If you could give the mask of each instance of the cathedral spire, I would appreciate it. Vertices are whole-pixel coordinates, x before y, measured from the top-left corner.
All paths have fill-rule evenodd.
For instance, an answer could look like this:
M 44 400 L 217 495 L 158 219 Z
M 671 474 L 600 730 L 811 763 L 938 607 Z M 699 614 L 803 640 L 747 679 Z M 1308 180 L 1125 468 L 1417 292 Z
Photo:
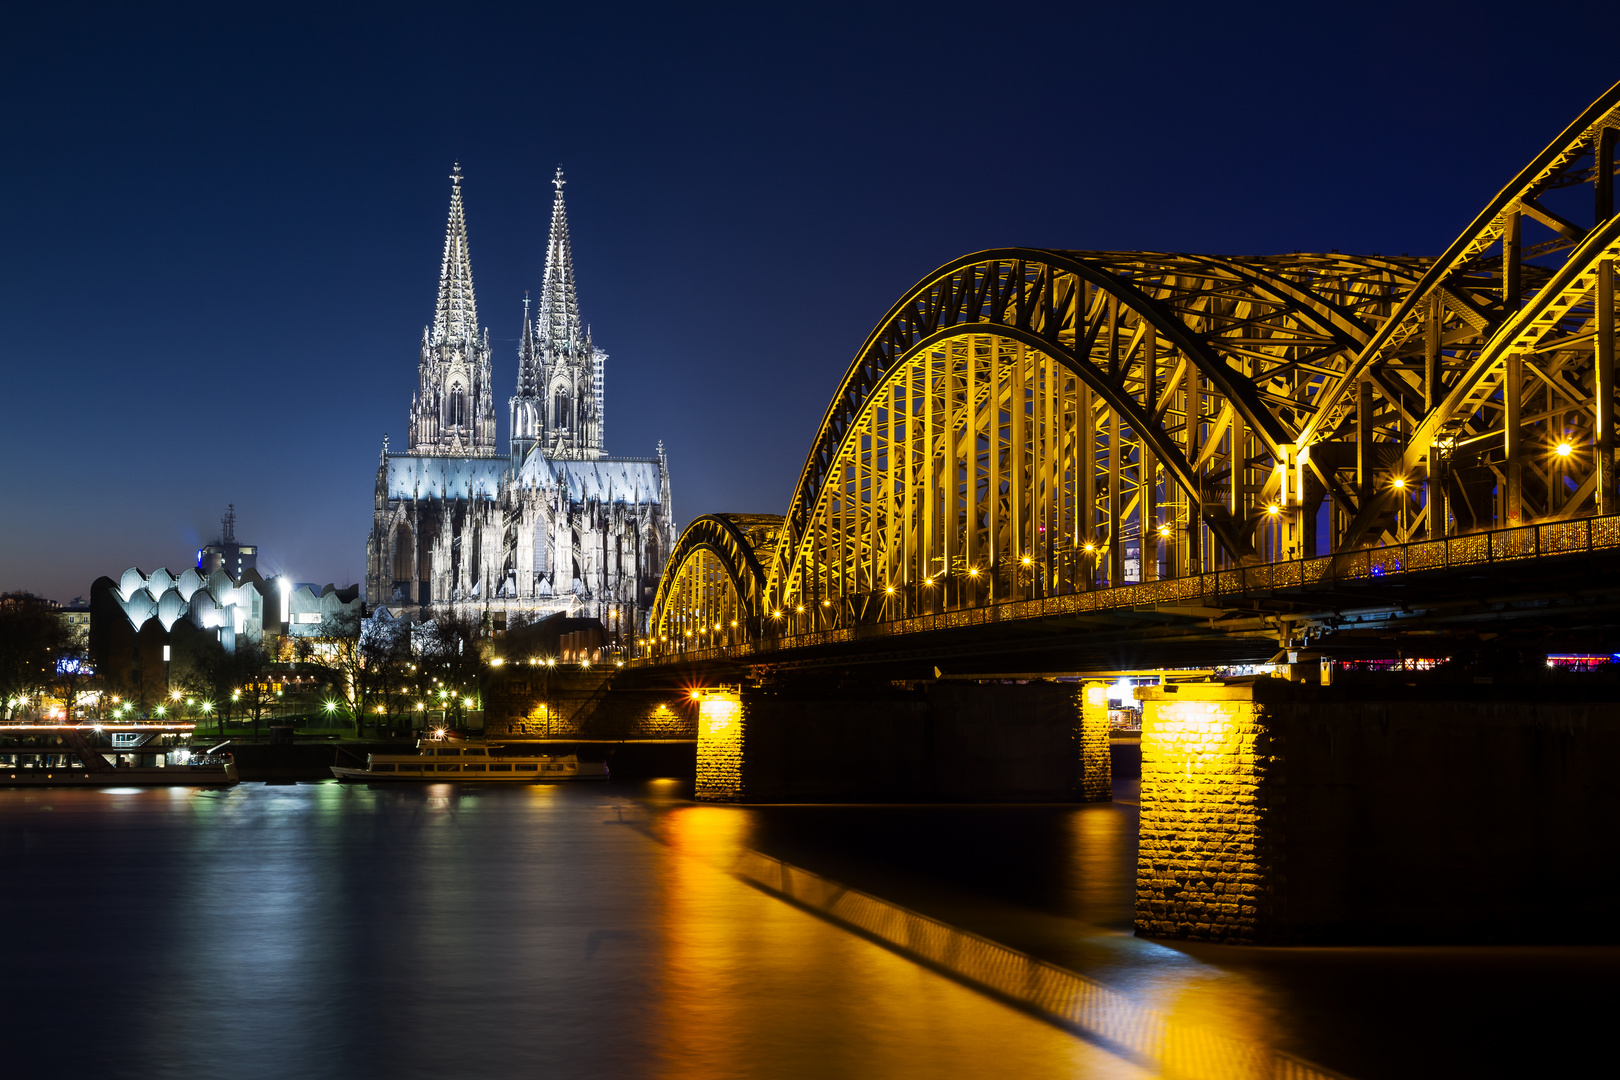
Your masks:
M 573 354 L 583 346 L 585 338 L 581 325 L 563 189 L 566 183 L 559 165 L 552 181 L 555 191 L 543 282 L 536 325 L 541 340 L 555 354 Z
M 478 325 L 464 210 L 460 185 L 463 178 L 457 162 L 450 177 L 453 185 L 432 339 L 434 346 L 448 341 L 474 343 L 478 336 Z

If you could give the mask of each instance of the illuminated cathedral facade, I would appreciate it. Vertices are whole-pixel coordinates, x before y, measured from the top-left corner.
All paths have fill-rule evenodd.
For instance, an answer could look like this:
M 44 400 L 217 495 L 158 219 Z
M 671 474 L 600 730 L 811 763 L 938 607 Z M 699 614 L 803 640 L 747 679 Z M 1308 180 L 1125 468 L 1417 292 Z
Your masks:
M 454 607 L 490 615 L 495 625 L 553 614 L 597 618 L 624 641 L 641 631 L 676 531 L 672 514 L 668 463 L 661 441 L 651 457 L 609 456 L 605 451 L 604 352 L 596 347 L 580 315 L 560 168 L 552 182 L 555 189 L 542 288 L 535 311 L 525 299 L 515 393 L 509 400 L 509 446 L 504 455 L 498 448 L 488 331 L 478 325 L 459 167 L 455 171 L 435 315 L 421 339 L 417 390 L 411 400 L 406 450 L 391 452 L 386 435 L 377 470 L 373 527 L 367 541 L 366 600 L 399 616 L 427 617 L 426 608 Z

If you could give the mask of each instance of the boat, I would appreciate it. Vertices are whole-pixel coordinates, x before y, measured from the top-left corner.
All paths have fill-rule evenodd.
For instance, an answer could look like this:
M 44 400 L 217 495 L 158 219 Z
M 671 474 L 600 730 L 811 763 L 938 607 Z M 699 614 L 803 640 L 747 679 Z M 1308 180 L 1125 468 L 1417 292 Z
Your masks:
M 100 723 L 0 724 L 0 786 L 69 786 L 102 787 L 178 786 L 230 786 L 239 782 L 233 758 L 219 746 L 200 753 L 188 746 L 196 725 L 185 723 Z
M 477 741 L 429 735 L 418 740 L 415 754 L 368 754 L 364 768 L 334 765 L 330 769 L 338 781 L 383 782 L 439 782 L 528 784 L 559 781 L 608 779 L 608 769 L 604 763 L 581 762 L 576 755 L 551 756 L 511 755 Z

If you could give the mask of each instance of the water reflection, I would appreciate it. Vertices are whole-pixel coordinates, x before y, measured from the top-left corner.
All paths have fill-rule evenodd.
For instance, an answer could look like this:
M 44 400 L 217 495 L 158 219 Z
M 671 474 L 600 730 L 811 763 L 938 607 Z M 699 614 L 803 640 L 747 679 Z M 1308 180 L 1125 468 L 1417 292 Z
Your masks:
M 155 1077 L 580 1076 L 1134 1076 L 1135 1070 L 1062 1032 L 994 1002 L 711 869 L 706 860 L 749 840 L 749 817 L 725 808 L 691 807 L 670 819 L 676 847 L 653 842 L 644 830 L 651 808 L 674 804 L 652 787 L 643 802 L 594 788 L 539 787 L 503 791 L 323 785 L 243 786 L 228 792 L 144 791 L 108 799 L 96 791 L 0 792 L 0 840 L 10 864 L 0 879 L 0 915 L 13 930 L 0 992 L 6 1074 Z
M 728 807 L 692 807 L 672 814 L 664 824 L 671 846 L 681 855 L 661 862 L 663 894 L 661 999 L 665 1007 L 661 1075 L 677 1080 L 731 1076 L 812 1077 L 837 1076 L 1140 1076 L 1143 1072 L 1119 1059 L 1018 1012 L 999 1005 L 760 892 L 743 887 L 717 866 L 733 859 L 747 830 L 748 815 Z

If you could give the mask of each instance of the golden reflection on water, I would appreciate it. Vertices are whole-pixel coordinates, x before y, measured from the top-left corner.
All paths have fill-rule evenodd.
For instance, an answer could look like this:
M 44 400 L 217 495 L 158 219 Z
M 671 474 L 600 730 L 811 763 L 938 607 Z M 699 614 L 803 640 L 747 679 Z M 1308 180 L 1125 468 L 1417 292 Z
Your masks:
M 660 863 L 662 1063 L 656 1074 L 674 1080 L 740 1076 L 801 1077 L 1015 1076 L 1022 1078 L 1147 1075 L 1124 1061 L 1047 1024 L 998 1003 L 794 907 L 747 886 L 720 869 L 738 857 L 749 829 L 747 814 L 723 807 L 693 807 L 667 814 L 662 825 L 672 850 Z

